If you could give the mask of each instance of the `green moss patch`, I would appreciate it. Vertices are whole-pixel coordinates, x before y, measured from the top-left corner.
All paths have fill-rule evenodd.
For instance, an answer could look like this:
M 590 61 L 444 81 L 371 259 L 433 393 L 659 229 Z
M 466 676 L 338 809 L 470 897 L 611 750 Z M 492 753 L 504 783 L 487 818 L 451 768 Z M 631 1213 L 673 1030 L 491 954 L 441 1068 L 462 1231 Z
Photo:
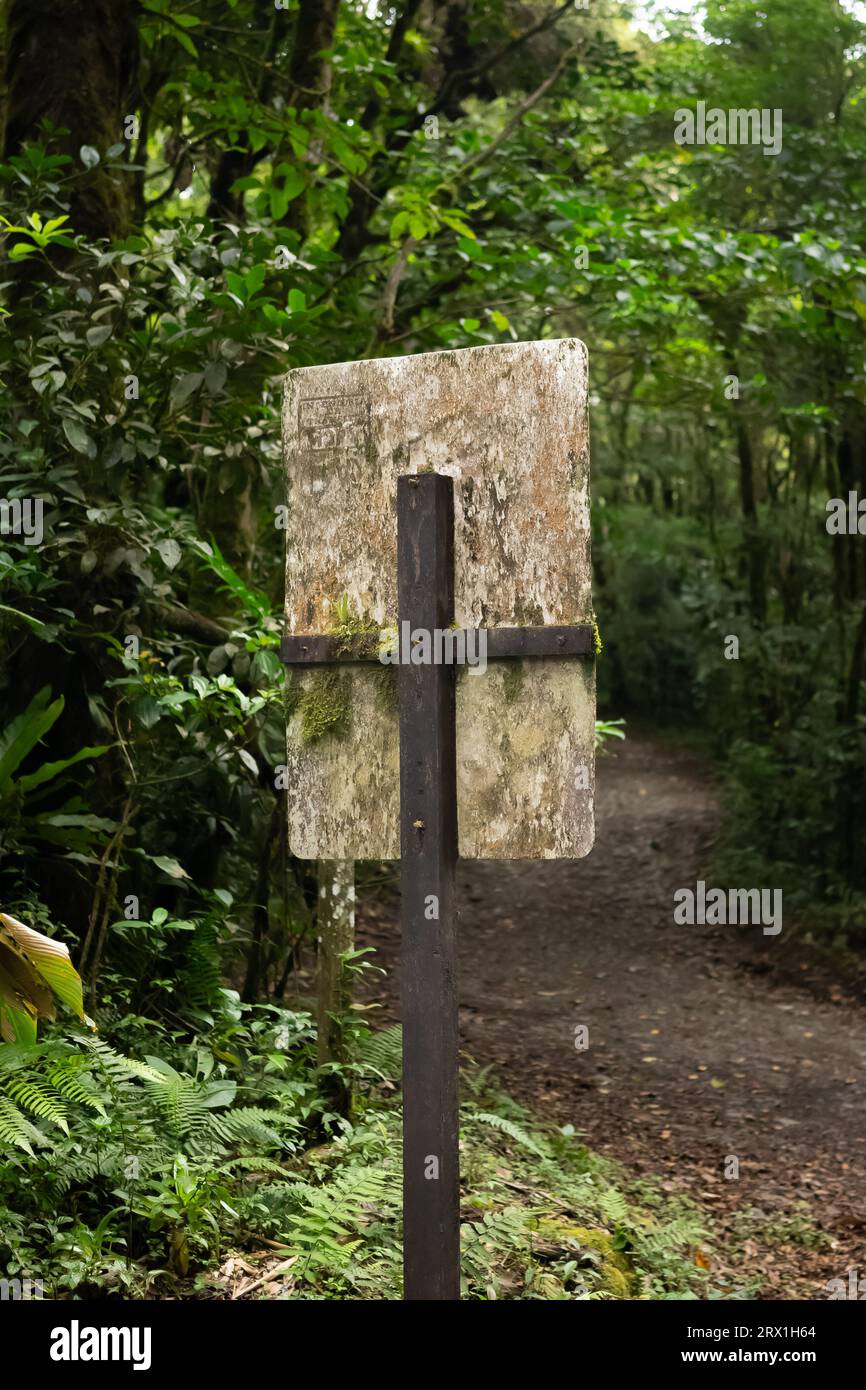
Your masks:
M 327 735 L 342 736 L 348 731 L 351 721 L 351 675 L 333 668 L 315 671 L 302 691 L 296 707 L 301 719 L 301 737 L 306 744 L 316 742 Z

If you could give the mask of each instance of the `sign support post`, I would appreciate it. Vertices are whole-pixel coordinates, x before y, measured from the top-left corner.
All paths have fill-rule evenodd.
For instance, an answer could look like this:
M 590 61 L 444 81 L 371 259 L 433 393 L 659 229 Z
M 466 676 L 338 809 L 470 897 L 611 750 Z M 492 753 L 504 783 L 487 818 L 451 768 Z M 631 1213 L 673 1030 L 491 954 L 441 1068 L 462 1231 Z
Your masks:
M 457 835 L 455 667 L 433 663 L 399 666 L 403 1079 L 404 1298 L 411 1300 L 451 1300 L 459 1298 L 458 1013 L 456 982 L 455 880 Z M 446 631 L 453 620 L 453 480 L 449 477 L 432 473 L 398 477 L 397 488 L 398 630 Z
M 284 434 L 288 474 L 285 664 L 294 672 L 287 724 L 287 816 L 291 851 L 303 860 L 401 859 L 403 1090 L 404 1297 L 409 1300 L 452 1300 L 460 1297 L 460 1229 L 456 871 L 458 859 L 579 859 L 592 849 L 595 684 L 589 541 L 589 458 L 587 349 L 576 339 L 509 344 L 293 369 L 286 378 Z M 379 663 L 397 668 L 396 691 L 363 673 Z M 464 681 L 453 667 L 464 662 L 470 669 Z M 397 642 L 383 646 L 397 619 Z

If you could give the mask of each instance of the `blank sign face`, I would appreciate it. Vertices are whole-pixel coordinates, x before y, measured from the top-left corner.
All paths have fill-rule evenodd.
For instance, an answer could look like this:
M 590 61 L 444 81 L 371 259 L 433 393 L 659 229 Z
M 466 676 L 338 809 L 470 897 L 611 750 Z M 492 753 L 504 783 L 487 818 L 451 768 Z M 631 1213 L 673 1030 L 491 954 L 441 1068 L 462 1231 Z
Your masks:
M 283 427 L 288 493 L 285 629 L 291 634 L 324 634 L 353 627 L 383 631 L 397 626 L 396 489 L 399 475 L 433 470 L 454 478 L 455 622 L 462 627 L 507 627 L 580 624 L 592 622 L 586 348 L 571 338 L 296 369 L 286 376 Z M 590 851 L 593 838 L 595 683 L 591 660 L 525 659 L 457 669 L 458 850 L 463 858 L 580 858 Z M 287 788 L 290 848 L 299 858 L 399 858 L 399 733 L 396 691 L 397 667 L 377 664 L 289 670 Z

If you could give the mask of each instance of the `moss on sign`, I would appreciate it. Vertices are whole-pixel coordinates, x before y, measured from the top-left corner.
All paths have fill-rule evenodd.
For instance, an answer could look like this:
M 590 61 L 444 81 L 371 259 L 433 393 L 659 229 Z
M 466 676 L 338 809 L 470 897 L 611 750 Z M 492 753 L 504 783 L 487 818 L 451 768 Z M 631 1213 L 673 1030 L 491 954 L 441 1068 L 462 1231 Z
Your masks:
M 302 692 L 297 707 L 301 720 L 301 734 L 303 742 L 308 744 L 316 742 L 329 734 L 340 736 L 348 732 L 351 722 L 350 679 L 347 673 L 333 668 L 314 671 Z

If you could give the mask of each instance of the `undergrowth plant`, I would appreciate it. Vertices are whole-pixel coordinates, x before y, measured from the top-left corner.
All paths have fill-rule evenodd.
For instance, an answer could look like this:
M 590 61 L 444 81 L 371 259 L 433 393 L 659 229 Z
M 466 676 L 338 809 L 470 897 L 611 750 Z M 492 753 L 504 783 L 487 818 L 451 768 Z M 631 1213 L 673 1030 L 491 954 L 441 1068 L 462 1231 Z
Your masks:
M 175 1039 L 138 1037 L 139 1056 L 125 1054 L 100 1036 L 56 1031 L 37 1044 L 0 1047 L 0 1272 L 9 1277 L 38 1274 L 53 1297 L 141 1296 L 160 1290 L 182 1297 L 217 1295 L 219 1262 L 231 1251 L 246 1257 L 274 1252 L 287 1262 L 291 1298 L 398 1299 L 402 1293 L 400 1028 L 358 1032 L 347 1068 L 357 1094 L 352 1120 L 331 1116 L 319 1088 L 309 1016 L 269 1006 L 243 1009 L 231 1048 Z M 714 1286 L 702 1255 L 709 1237 L 695 1211 L 634 1188 L 621 1170 L 587 1150 L 570 1130 L 540 1124 L 496 1090 L 484 1070 L 467 1073 L 461 1123 L 463 1296 L 470 1299 L 612 1299 L 737 1296 L 734 1287 Z

